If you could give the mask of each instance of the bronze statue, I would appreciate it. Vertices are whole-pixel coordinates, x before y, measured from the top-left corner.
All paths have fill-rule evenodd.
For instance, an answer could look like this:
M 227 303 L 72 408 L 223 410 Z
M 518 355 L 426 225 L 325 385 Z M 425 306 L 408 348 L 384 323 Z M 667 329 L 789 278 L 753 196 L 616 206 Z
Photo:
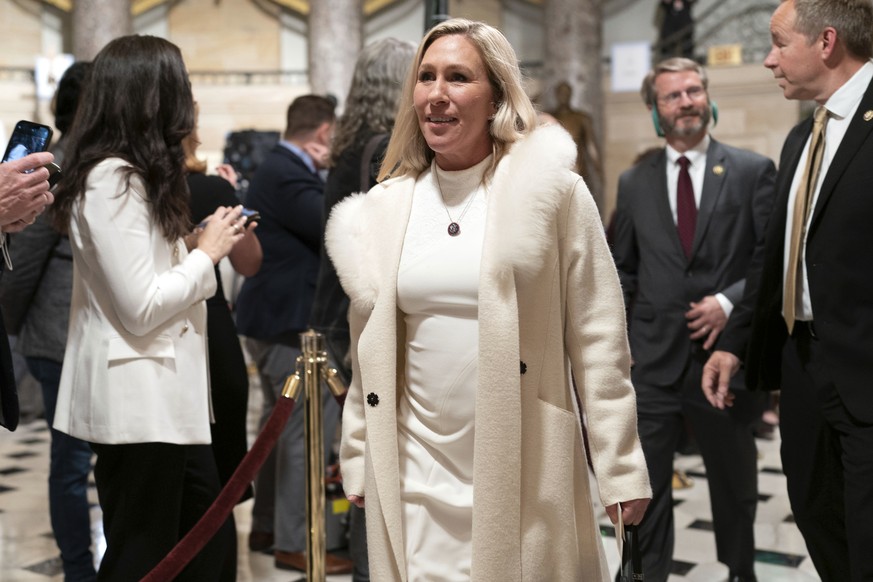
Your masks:
M 557 108 L 550 113 L 570 134 L 577 145 L 577 170 L 589 184 L 593 172 L 600 174 L 600 158 L 593 127 L 592 119 L 589 114 L 583 111 L 573 109 L 571 105 L 572 87 L 566 82 L 560 82 L 555 89 L 555 95 L 557 102 Z

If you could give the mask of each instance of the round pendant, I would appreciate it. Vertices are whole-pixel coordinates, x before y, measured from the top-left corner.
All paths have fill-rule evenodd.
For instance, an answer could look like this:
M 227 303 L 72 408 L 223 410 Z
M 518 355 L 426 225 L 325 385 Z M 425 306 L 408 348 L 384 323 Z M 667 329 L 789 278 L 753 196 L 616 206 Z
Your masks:
M 459 224 L 455 222 L 451 222 L 448 227 L 447 230 L 449 235 L 454 237 L 460 234 L 460 228 Z

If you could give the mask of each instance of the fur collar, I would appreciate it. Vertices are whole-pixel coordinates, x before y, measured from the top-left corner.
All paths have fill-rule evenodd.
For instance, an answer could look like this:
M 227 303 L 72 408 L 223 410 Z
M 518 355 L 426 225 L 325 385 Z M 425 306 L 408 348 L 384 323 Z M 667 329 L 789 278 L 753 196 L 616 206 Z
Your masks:
M 569 134 L 558 125 L 549 125 L 537 129 L 521 142 L 516 143 L 498 165 L 492 188 L 494 196 L 488 201 L 494 203 L 493 215 L 495 238 L 493 272 L 502 282 L 506 282 L 514 273 L 524 279 L 538 272 L 544 254 L 553 244 L 557 234 L 550 226 L 555 224 L 555 215 L 578 176 L 569 172 L 576 160 L 577 148 Z
M 492 248 L 492 260 L 482 265 L 501 283 L 511 282 L 514 275 L 524 280 L 536 273 L 546 252 L 552 246 L 557 235 L 553 227 L 556 215 L 578 177 L 569 171 L 576 159 L 576 146 L 569 134 L 558 125 L 539 127 L 521 141 L 516 143 L 498 164 L 490 190 L 486 244 Z M 396 247 L 401 245 L 415 181 L 412 177 L 405 176 L 389 180 L 373 188 L 369 194 L 355 193 L 336 205 L 332 211 L 325 232 L 326 248 L 346 292 L 355 305 L 370 308 L 378 295 L 380 278 L 385 269 L 396 269 L 396 265 L 386 264 L 386 257 L 396 257 Z M 379 226 L 397 222 L 400 212 L 405 212 L 399 241 L 394 239 Z

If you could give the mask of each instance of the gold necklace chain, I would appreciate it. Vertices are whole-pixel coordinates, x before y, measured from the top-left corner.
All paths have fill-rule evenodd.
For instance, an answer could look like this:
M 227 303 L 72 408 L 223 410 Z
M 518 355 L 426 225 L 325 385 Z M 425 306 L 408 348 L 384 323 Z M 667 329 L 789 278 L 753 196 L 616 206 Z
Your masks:
M 464 217 L 479 189 L 478 186 L 471 195 L 470 194 L 466 204 L 457 220 L 454 220 L 451 216 L 448 206 L 445 202 L 439 176 L 439 169 L 436 163 L 434 165 L 434 173 L 439 192 L 440 199 L 445 209 L 450 222 L 447 228 L 447 231 L 450 236 L 457 236 L 461 233 L 459 223 Z

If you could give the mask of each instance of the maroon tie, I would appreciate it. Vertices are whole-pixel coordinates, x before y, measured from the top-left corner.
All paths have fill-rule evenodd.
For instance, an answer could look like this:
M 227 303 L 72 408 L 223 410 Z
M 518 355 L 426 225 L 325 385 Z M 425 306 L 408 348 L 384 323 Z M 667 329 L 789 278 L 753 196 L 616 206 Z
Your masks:
M 697 211 L 692 182 L 688 169 L 690 162 L 687 157 L 681 156 L 677 161 L 680 167 L 677 185 L 677 227 L 680 240 L 686 257 L 691 257 L 692 248 L 696 225 Z

